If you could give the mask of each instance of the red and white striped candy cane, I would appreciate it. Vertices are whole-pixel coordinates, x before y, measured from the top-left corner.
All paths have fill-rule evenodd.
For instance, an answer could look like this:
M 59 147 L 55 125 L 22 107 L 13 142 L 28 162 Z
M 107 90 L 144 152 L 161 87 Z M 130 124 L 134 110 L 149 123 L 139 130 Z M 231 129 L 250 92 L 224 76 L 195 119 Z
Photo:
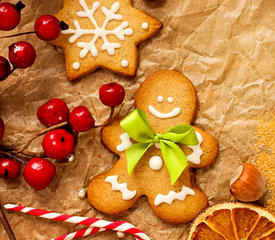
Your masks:
M 59 221 L 71 223 L 83 225 L 99 228 L 103 228 L 105 229 L 112 230 L 120 232 L 127 233 L 134 235 L 136 239 L 141 240 L 150 240 L 150 238 L 144 233 L 135 227 L 131 224 L 126 222 L 118 221 L 112 222 L 96 218 L 84 217 L 75 216 L 63 214 L 51 212 L 45 210 L 37 209 L 29 207 L 26 207 L 10 204 L 3 205 L 6 209 L 21 212 L 26 214 L 35 216 L 48 219 Z
M 76 232 L 67 234 L 56 238 L 50 240 L 71 240 L 82 237 L 89 236 L 95 234 L 99 232 L 105 231 L 107 229 L 102 228 L 91 227 L 77 231 Z M 117 236 L 120 238 L 124 237 L 124 233 L 120 232 L 117 232 Z
M 82 237 L 89 236 L 95 234 L 99 232 L 105 231 L 107 229 L 94 227 L 91 227 L 77 231 L 73 233 L 68 234 L 52 239 L 53 240 L 71 240 Z

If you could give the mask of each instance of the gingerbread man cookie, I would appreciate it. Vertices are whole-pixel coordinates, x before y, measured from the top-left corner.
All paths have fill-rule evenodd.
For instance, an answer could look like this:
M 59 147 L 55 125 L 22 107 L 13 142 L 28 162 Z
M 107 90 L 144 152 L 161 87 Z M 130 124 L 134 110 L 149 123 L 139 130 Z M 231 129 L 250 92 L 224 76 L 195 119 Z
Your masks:
M 148 15 L 133 7 L 130 0 L 63 0 L 63 9 L 55 16 L 59 19 L 64 21 L 69 25 L 69 29 L 63 31 L 59 38 L 51 42 L 54 44 L 62 47 L 65 51 L 66 68 L 67 78 L 70 80 L 75 80 L 95 71 L 97 69 L 101 67 L 109 69 L 119 74 L 132 77 L 136 73 L 138 62 L 138 51 L 137 46 L 141 43 L 155 35 L 161 29 L 162 23 L 156 19 Z
M 129 163 L 127 167 L 128 150 L 130 150 L 135 142 L 122 128 L 124 119 L 116 119 L 113 123 L 102 130 L 102 138 L 103 142 L 110 150 L 118 155 L 119 159 L 107 173 L 95 176 L 91 181 L 88 188 L 88 197 L 91 204 L 100 211 L 110 214 L 118 214 L 130 208 L 141 196 L 145 195 L 148 199 L 150 205 L 155 214 L 162 219 L 171 223 L 182 223 L 187 222 L 195 218 L 198 213 L 208 205 L 208 201 L 206 195 L 195 183 L 195 176 L 191 168 L 200 168 L 208 166 L 215 161 L 218 151 L 218 144 L 214 137 L 197 127 L 188 125 L 192 128 L 197 141 L 196 145 L 190 146 L 177 143 L 178 149 L 185 154 L 188 164 L 177 178 L 171 182 L 171 176 L 170 171 L 177 170 L 172 168 L 166 160 L 167 156 L 162 148 L 162 143 L 157 143 L 167 136 L 174 136 L 173 134 L 167 135 L 156 134 L 152 143 L 136 164 L 130 175 L 129 172 Z M 164 133 L 169 129 L 175 129 L 174 126 L 191 123 L 195 112 L 197 99 L 195 90 L 191 82 L 183 75 L 178 72 L 165 70 L 156 72 L 147 78 L 140 86 L 135 97 L 135 105 L 140 112 L 144 112 L 148 120 L 148 124 L 155 133 Z M 134 130 L 140 126 L 135 125 L 130 131 Z M 169 160 L 175 160 L 172 155 Z

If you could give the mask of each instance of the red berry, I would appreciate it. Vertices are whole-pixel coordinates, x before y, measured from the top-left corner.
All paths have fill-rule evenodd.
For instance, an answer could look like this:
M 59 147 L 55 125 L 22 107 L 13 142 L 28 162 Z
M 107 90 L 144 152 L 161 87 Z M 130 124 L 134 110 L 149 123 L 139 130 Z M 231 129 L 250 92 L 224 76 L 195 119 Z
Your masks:
M 8 77 L 11 72 L 11 69 L 9 61 L 5 58 L 1 56 L 0 57 L 0 81 L 4 80 Z
M 0 3 L 0 30 L 8 31 L 13 29 L 19 24 L 21 17 L 20 11 L 26 6 L 20 1 L 15 5 L 10 3 Z
M 37 111 L 37 116 L 40 122 L 45 125 L 50 126 L 54 125 L 67 121 L 68 118 L 70 113 L 69 109 L 67 105 L 63 100 L 56 98 L 52 98 L 44 104 L 39 107 Z
M 44 136 L 42 143 L 42 146 L 46 155 L 47 156 L 54 159 L 61 160 L 65 159 L 67 157 L 73 152 L 74 148 L 74 138 L 70 133 L 63 129 L 58 129 L 50 131 Z
M 51 15 L 45 15 L 41 16 L 36 20 L 34 28 L 38 37 L 43 40 L 48 41 L 56 39 L 59 35 L 61 31 L 60 24 L 60 22 L 55 16 Z
M 71 125 L 76 132 L 84 132 L 89 130 L 94 127 L 95 121 L 88 109 L 87 107 L 83 106 L 78 106 L 70 113 L 69 120 L 70 125 Z
M 120 105 L 123 101 L 125 96 L 125 92 L 123 86 L 120 85 L 120 84 L 113 82 L 110 83 L 102 85 L 99 91 L 99 96 L 102 103 L 110 107 L 114 107 Z
M 32 45 L 27 42 L 23 41 L 19 41 L 19 42 L 13 44 L 9 46 L 9 59 L 12 64 L 15 68 L 26 68 L 30 66 L 34 63 L 36 56 L 36 52 Z
M 49 161 L 45 159 L 39 158 L 32 158 L 27 164 L 24 169 L 23 175 L 26 182 L 33 188 L 37 190 L 42 190 L 46 188 L 49 184 L 55 175 L 56 173 L 56 169 L 54 165 Z
M 3 121 L 1 117 L 0 118 L 0 142 L 2 139 L 4 134 L 5 126 Z
M 10 179 L 14 179 L 18 177 L 20 172 L 20 164 L 17 162 L 13 160 L 9 159 L 1 159 L 0 162 L 0 176 L 1 178 Z

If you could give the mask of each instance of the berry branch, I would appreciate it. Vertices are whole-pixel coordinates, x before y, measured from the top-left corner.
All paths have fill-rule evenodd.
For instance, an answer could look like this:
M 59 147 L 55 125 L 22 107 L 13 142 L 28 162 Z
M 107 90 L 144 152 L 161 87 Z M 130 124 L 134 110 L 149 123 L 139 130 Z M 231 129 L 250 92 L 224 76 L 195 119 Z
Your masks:
M 9 240 L 16 240 L 15 236 L 11 228 L 6 216 L 3 208 L 1 202 L 0 203 L 0 219 L 5 230 L 9 238 Z
M 94 128 L 100 128 L 110 124 L 112 121 L 114 113 L 114 107 L 111 107 L 111 110 L 108 118 L 104 124 L 96 125 L 95 124 Z
M 4 57 L 0 55 L 0 81 L 5 80 L 8 76 L 12 74 L 15 69 L 22 69 L 30 67 L 34 62 L 36 58 L 36 52 L 34 48 L 30 43 L 23 41 L 18 42 L 14 43 L 9 46 L 9 56 L 8 54 L 9 61 Z M 34 31 L 30 31 L 7 36 L 1 36 L 0 38 L 9 38 L 23 35 L 27 34 L 31 34 L 35 33 L 37 37 L 45 41 L 50 41 L 55 39 L 61 34 L 61 30 L 65 30 L 70 27 L 64 22 L 58 20 L 55 16 L 51 15 L 41 15 L 36 21 L 34 27 Z M 21 11 L 25 6 L 20 0 L 18 3 L 14 4 L 3 2 L 5 3 L 0 3 L 0 31 L 9 31 L 17 27 L 20 22 L 21 18 Z M 11 69 L 11 65 L 14 67 Z
M 36 33 L 36 31 L 31 31 L 27 32 L 21 33 L 11 35 L 1 36 L 0 38 L 10 38 L 19 36 L 29 34 Z
M 2 152 L 3 155 L 8 155 L 3 153 L 8 153 L 12 154 L 17 157 L 20 158 L 28 159 L 35 158 L 41 158 L 46 157 L 44 153 L 36 153 L 25 150 L 24 152 L 18 153 L 14 153 L 18 150 L 12 147 L 0 144 L 0 148 Z
M 13 159 L 22 164 L 26 165 L 26 162 L 25 162 L 18 158 L 14 155 L 8 152 L 0 150 L 0 154 L 2 154 L 8 156 L 8 157 Z
M 110 124 L 113 119 L 115 107 L 119 105 L 123 102 L 125 95 L 124 88 L 119 84 L 112 82 L 101 87 L 99 91 L 99 97 L 102 103 L 111 109 L 108 118 L 104 124 L 96 125 L 93 117 L 87 107 L 83 106 L 79 106 L 70 111 L 66 103 L 60 99 L 54 98 L 39 107 L 37 111 L 37 117 L 40 122 L 48 127 L 40 131 L 26 141 L 24 145 L 18 149 L 15 149 L 8 146 L 0 146 L 0 154 L 7 156 L 9 158 L 0 159 L 0 177 L 8 179 L 16 179 L 20 173 L 20 163 L 25 165 L 23 174 L 26 181 L 30 186 L 37 190 L 41 190 L 47 187 L 55 175 L 56 173 L 56 168 L 49 160 L 44 158 L 54 159 L 62 163 L 66 160 L 67 163 L 75 148 L 76 142 L 79 133 L 88 131 L 94 128 L 100 128 Z M 42 147 L 44 151 L 43 155 L 28 152 L 27 149 L 33 141 L 44 134 L 42 142 Z M 0 116 L 0 142 L 4 133 L 4 123 Z M 27 159 L 27 161 L 20 160 L 22 158 Z
M 18 150 L 13 151 L 14 154 L 22 153 L 25 149 L 27 149 L 32 142 L 37 138 L 43 135 L 52 130 L 59 128 L 61 128 L 67 125 L 69 123 L 67 122 L 62 122 L 64 123 L 60 123 L 56 125 L 50 127 L 46 129 L 42 130 L 29 139 L 22 147 Z

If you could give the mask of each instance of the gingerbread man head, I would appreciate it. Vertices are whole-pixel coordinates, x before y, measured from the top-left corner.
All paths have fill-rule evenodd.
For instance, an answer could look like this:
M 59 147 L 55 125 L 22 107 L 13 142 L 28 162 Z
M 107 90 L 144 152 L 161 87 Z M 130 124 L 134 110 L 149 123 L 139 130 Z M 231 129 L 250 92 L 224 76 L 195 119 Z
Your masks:
M 191 168 L 199 168 L 208 166 L 215 161 L 218 150 L 218 145 L 215 139 L 210 135 L 195 126 L 194 127 L 199 144 L 195 146 L 190 146 L 178 144 L 187 157 L 189 164 L 175 183 L 171 184 L 170 177 L 163 160 L 161 152 L 157 143 L 149 148 L 139 161 L 131 175 L 127 170 L 127 161 L 125 150 L 133 144 L 134 142 L 126 132 L 121 128 L 120 123 L 121 119 L 117 119 L 110 125 L 104 128 L 102 132 L 102 138 L 103 142 L 110 150 L 118 155 L 119 159 L 113 166 L 109 172 L 95 176 L 91 181 L 88 188 L 88 197 L 91 204 L 100 211 L 111 214 L 118 214 L 128 209 L 142 196 L 146 196 L 152 209 L 156 215 L 167 222 L 176 223 L 182 223 L 187 222 L 195 218 L 198 213 L 207 206 L 208 202 L 206 196 L 195 183 L 195 178 Z M 194 116 L 196 105 L 196 92 L 191 82 L 183 75 L 178 72 L 165 70 L 157 72 L 148 77 L 141 85 L 135 97 L 135 106 L 145 112 L 151 127 L 156 133 L 163 133 L 174 126 L 182 124 L 190 124 Z
M 159 71 L 149 76 L 140 86 L 135 97 L 135 106 L 141 109 L 145 112 L 149 122 L 154 130 L 161 133 L 179 124 L 190 124 L 193 118 L 195 112 L 197 99 L 195 90 L 191 82 L 183 75 L 178 72 L 172 71 Z

